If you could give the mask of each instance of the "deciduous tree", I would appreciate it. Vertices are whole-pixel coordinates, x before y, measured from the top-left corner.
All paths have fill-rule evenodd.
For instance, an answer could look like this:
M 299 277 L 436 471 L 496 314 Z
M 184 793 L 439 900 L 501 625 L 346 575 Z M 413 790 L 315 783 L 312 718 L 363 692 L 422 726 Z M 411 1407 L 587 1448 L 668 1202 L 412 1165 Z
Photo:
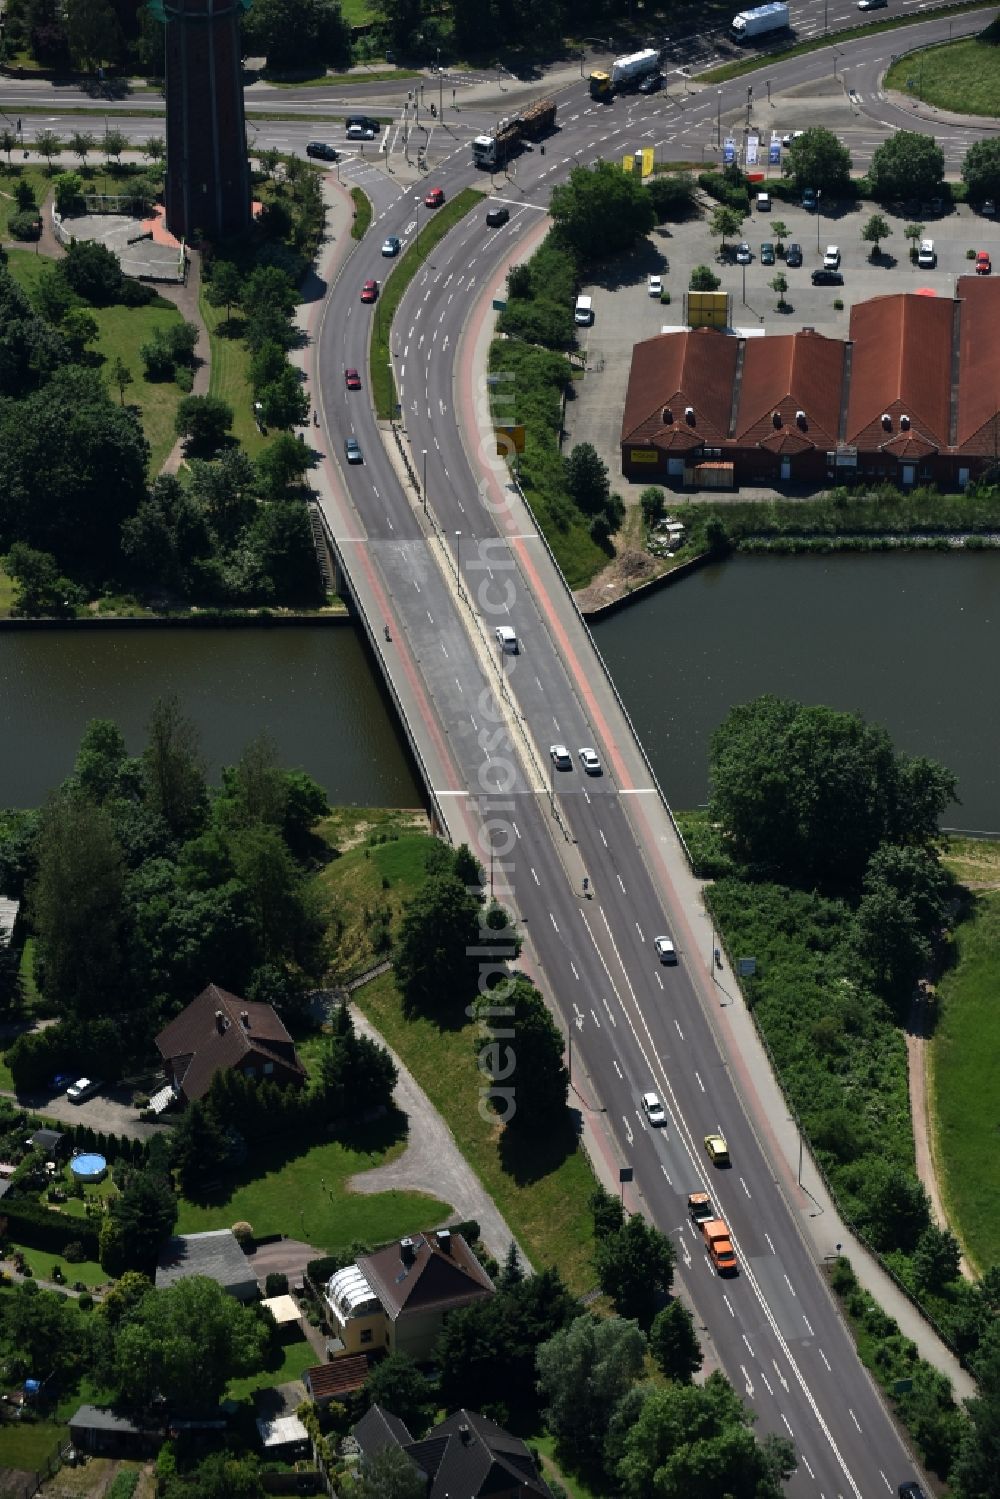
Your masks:
M 851 162 L 849 150 L 841 144 L 834 132 L 824 127 L 811 127 L 795 138 L 785 152 L 782 167 L 783 175 L 793 177 L 798 189 L 812 188 L 827 195 L 842 193 L 849 187 Z
M 675 1382 L 690 1383 L 694 1375 L 702 1367 L 703 1358 L 692 1317 L 683 1303 L 675 1299 L 657 1313 L 649 1333 L 650 1350 L 665 1376 Z
M 654 207 L 636 175 L 622 172 L 617 164 L 599 160 L 591 167 L 576 167 L 571 170 L 568 181 L 553 190 L 549 209 L 559 235 L 576 253 L 583 264 L 612 257 L 629 249 L 637 239 L 649 233 L 655 222 Z
M 659 1305 L 671 1289 L 676 1256 L 671 1241 L 636 1213 L 616 1233 L 606 1235 L 596 1243 L 594 1257 L 595 1268 L 602 1291 L 612 1299 L 619 1316 L 633 1319 L 645 1330 L 650 1328 Z
M 436 1408 L 436 1390 L 409 1355 L 402 1352 L 391 1352 L 372 1368 L 361 1392 L 361 1399 L 368 1406 L 376 1403 L 403 1421 L 413 1436 L 418 1439 L 425 1433 Z
M 539 1386 L 545 1403 L 545 1424 L 556 1440 L 560 1454 L 585 1475 L 598 1482 L 602 1481 L 605 1443 L 613 1410 L 642 1372 L 646 1340 L 635 1322 L 616 1317 L 598 1320 L 588 1314 L 579 1317 L 539 1347 L 536 1360 Z
M 207 807 L 207 788 L 198 732 L 192 720 L 183 713 L 176 694 L 157 700 L 147 726 L 147 746 L 142 755 L 149 804 L 168 826 L 175 838 L 186 839 L 197 833 L 204 824 Z
M 871 244 L 872 248 L 870 258 L 875 259 L 879 256 L 881 242 L 892 235 L 892 229 L 886 218 L 881 213 L 874 213 L 868 218 L 861 231 L 861 237 L 864 242 Z
M 927 197 L 940 189 L 944 176 L 944 154 L 932 136 L 910 131 L 901 130 L 895 132 L 878 146 L 873 153 L 868 175 L 872 195 L 879 203 L 899 198 Z

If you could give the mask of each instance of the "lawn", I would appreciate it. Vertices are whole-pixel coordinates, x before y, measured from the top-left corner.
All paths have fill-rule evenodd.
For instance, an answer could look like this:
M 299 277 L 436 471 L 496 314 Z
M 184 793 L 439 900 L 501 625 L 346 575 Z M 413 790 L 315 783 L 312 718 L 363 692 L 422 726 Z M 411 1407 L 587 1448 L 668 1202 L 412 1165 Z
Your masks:
M 361 1239 L 375 1245 L 444 1222 L 452 1208 L 427 1194 L 392 1191 L 376 1195 L 354 1194 L 347 1186 L 348 1177 L 398 1157 L 406 1146 L 395 1121 L 384 1121 L 360 1134 L 355 1147 L 332 1141 L 297 1151 L 293 1142 L 285 1140 L 252 1147 L 246 1165 L 209 1200 L 197 1203 L 181 1198 L 177 1233 L 188 1233 L 231 1226 L 235 1221 L 249 1221 L 258 1235 L 281 1233 L 306 1241 L 322 1252 L 333 1252 Z
M 956 929 L 957 964 L 939 981 L 940 1015 L 930 1054 L 930 1085 L 935 1163 L 949 1221 L 962 1241 L 968 1258 L 981 1270 L 1000 1262 L 1000 1157 L 991 1145 L 1000 1129 L 1000 1096 L 996 1084 L 996 1059 L 1000 1045 L 1000 1011 L 995 1000 L 1000 982 L 1000 892 L 992 891 L 979 893 L 972 914 Z
M 27 181 L 34 190 L 36 203 L 41 204 L 50 188 L 51 182 L 43 168 L 39 166 L 13 166 L 11 170 L 6 169 L 6 158 L 2 157 L 0 168 L 0 239 L 7 238 L 9 231 L 9 218 L 18 211 L 15 195 L 15 184 L 19 181 Z
M 467 1159 L 537 1269 L 555 1264 L 569 1287 L 579 1294 L 594 1288 L 595 1278 L 591 1263 L 593 1237 L 588 1202 L 596 1181 L 581 1147 L 567 1155 L 544 1138 L 525 1142 L 511 1171 L 501 1163 L 499 1127 L 479 1114 L 482 1080 L 476 1061 L 476 1027 L 471 1024 L 445 1031 L 430 1019 L 406 1020 L 391 972 L 356 991 L 355 1000 L 413 1074 L 447 1122 Z
M 252 398 L 249 376 L 250 354 L 245 344 L 238 336 L 228 336 L 220 330 L 227 324 L 226 308 L 211 308 L 202 288 L 199 299 L 199 309 L 209 333 L 211 356 L 211 365 L 209 393 L 226 401 L 234 412 L 233 434 L 248 455 L 256 458 L 267 444 L 267 439 L 260 434 L 253 417 Z M 239 320 L 234 316 L 231 326 L 234 331 L 239 329 Z
M 44 1422 L 32 1423 L 16 1423 L 0 1425 L 0 1467 L 9 1467 L 32 1472 L 39 1471 L 53 1453 L 57 1443 L 61 1444 L 68 1439 L 68 1427 Z
M 555 1440 L 547 1433 L 526 1438 L 527 1445 L 536 1450 L 541 1456 L 542 1477 L 548 1481 L 553 1479 L 562 1484 L 570 1499 L 601 1499 L 597 1494 L 578 1477 L 571 1477 L 558 1463 L 554 1455 L 555 1447 Z
M 885 87 L 903 92 L 940 108 L 959 113 L 1000 116 L 1000 48 L 974 38 L 970 38 L 944 44 L 902 57 L 891 66 L 885 77 Z
M 16 1239 L 9 1239 L 12 1247 L 20 1249 L 29 1265 L 35 1278 L 48 1281 L 52 1278 L 52 1267 L 59 1264 L 69 1285 L 79 1280 L 89 1288 L 106 1284 L 109 1280 L 109 1276 L 98 1263 L 89 1261 L 71 1263 L 50 1250 L 40 1250 L 18 1244 Z
M 120 356 L 133 375 L 133 384 L 126 388 L 125 401 L 140 407 L 143 429 L 151 448 L 150 475 L 155 477 L 175 442 L 174 420 L 177 407 L 183 393 L 174 381 L 150 381 L 145 378 L 139 349 L 158 330 L 164 330 L 180 322 L 180 314 L 172 304 L 158 297 L 151 305 L 137 308 L 118 306 L 88 309 L 98 325 L 99 333 L 94 349 L 114 400 L 120 400 L 118 388 L 111 383 L 111 371 L 115 358 Z M 30 296 L 39 278 L 53 262 L 30 251 L 12 249 L 9 253 L 9 269 Z
M 259 1389 L 270 1388 L 302 1378 L 305 1371 L 317 1363 L 318 1357 L 314 1348 L 302 1334 L 281 1344 L 278 1350 L 280 1356 L 271 1367 L 239 1380 L 231 1380 L 227 1388 L 227 1397 L 237 1402 L 252 1394 Z

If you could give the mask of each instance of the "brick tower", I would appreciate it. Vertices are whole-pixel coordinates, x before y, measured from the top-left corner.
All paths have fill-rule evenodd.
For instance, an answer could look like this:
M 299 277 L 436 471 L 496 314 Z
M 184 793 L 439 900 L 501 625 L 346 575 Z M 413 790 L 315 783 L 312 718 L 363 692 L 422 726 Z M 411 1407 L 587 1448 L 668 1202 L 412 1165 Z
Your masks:
M 240 16 L 251 0 L 155 0 L 152 7 L 165 23 L 166 165 L 166 227 L 179 239 L 199 230 L 216 239 L 243 231 L 250 219 L 250 175 L 247 155 L 241 63 Z

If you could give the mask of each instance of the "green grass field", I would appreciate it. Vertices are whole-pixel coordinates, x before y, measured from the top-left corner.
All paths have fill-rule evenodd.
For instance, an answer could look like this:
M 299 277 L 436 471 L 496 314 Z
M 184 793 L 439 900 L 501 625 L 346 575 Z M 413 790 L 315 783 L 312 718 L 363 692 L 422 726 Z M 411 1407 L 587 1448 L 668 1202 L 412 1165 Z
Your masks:
M 238 1401 L 250 1396 L 256 1391 L 300 1379 L 306 1370 L 314 1366 L 318 1360 L 317 1352 L 302 1334 L 279 1346 L 280 1358 L 274 1359 L 272 1366 L 240 1380 L 231 1380 L 227 1388 L 227 1398 Z
M 1000 115 L 1000 47 L 972 38 L 944 44 L 902 57 L 890 67 L 885 78 L 885 86 L 949 111 L 995 117 Z
M 499 1126 L 481 1116 L 479 1108 L 482 1077 L 476 1065 L 476 1027 L 471 1024 L 452 1030 L 443 1030 L 431 1019 L 406 1020 L 391 972 L 355 992 L 355 1001 L 405 1063 L 447 1122 L 462 1151 L 537 1268 L 555 1264 L 571 1289 L 580 1294 L 594 1287 L 592 1223 L 587 1202 L 596 1185 L 589 1163 L 579 1146 L 567 1155 L 544 1139 L 528 1142 L 509 1171 L 501 1160 Z
M 180 322 L 180 314 L 172 304 L 158 298 L 151 306 L 136 308 L 117 306 L 89 309 L 98 325 L 99 335 L 93 350 L 102 358 L 101 371 L 115 402 L 120 399 L 118 388 L 111 383 L 111 371 L 115 358 L 120 356 L 133 375 L 133 383 L 125 391 L 126 403 L 137 405 L 141 411 L 143 429 L 151 448 L 150 476 L 158 472 L 175 442 L 174 417 L 183 393 L 173 381 L 151 382 L 145 379 L 139 349 L 158 330 L 165 329 Z M 8 268 L 30 297 L 39 279 L 52 264 L 51 260 L 27 250 L 10 250 Z
M 441 1223 L 449 1216 L 451 1206 L 424 1194 L 393 1191 L 377 1195 L 361 1195 L 348 1190 L 347 1178 L 397 1157 L 405 1147 L 403 1139 L 388 1144 L 392 1131 L 386 1124 L 371 1128 L 354 1148 L 333 1141 L 297 1151 L 293 1141 L 287 1140 L 251 1147 L 245 1165 L 206 1203 L 181 1199 L 177 1233 L 188 1233 L 231 1226 L 236 1221 L 249 1221 L 257 1234 L 283 1233 L 304 1240 L 322 1252 L 331 1252 L 360 1239 L 376 1244 Z
M 397 931 L 403 903 L 415 893 L 424 877 L 426 855 L 434 840 L 427 834 L 424 816 L 407 813 L 343 809 L 320 827 L 325 841 L 342 852 L 317 877 L 319 885 L 336 910 L 341 926 L 333 947 L 331 968 L 341 979 L 364 971 L 386 956 L 373 945 L 376 934 L 383 929 L 382 912 L 386 916 L 391 932 Z
M 968 1257 L 981 1271 L 1000 1261 L 1000 1158 L 992 1147 L 1000 1127 L 1000 1096 L 996 1084 L 996 1059 L 1000 1046 L 1000 1009 L 995 1001 L 1000 983 L 1000 891 L 980 892 L 973 913 L 956 931 L 958 962 L 939 982 L 940 1016 L 930 1055 L 931 1104 L 933 1115 L 935 1161 L 948 1218 L 963 1243 Z
M 199 309 L 209 333 L 211 361 L 209 393 L 226 401 L 234 412 L 232 432 L 246 453 L 253 458 L 257 457 L 267 444 L 267 439 L 260 434 L 253 417 L 252 398 L 249 376 L 250 355 L 246 345 L 237 337 L 226 336 L 220 329 L 226 322 L 226 308 L 215 309 L 209 305 L 203 287 L 199 299 Z
M 52 1453 L 57 1443 L 63 1443 L 68 1437 L 68 1427 L 45 1422 L 27 1424 L 15 1423 L 0 1425 L 0 1467 L 9 1467 L 31 1472 L 39 1470 Z
M 6 238 L 9 232 L 9 221 L 11 216 L 19 211 L 14 194 L 16 181 L 26 181 L 33 187 L 36 202 L 41 204 L 50 188 L 51 182 L 42 166 L 14 166 L 9 172 L 6 168 L 6 157 L 0 157 L 0 238 Z
M 71 1263 L 50 1250 L 39 1250 L 18 1244 L 13 1238 L 10 1243 L 23 1253 L 36 1279 L 51 1281 L 53 1266 L 59 1264 L 69 1285 L 79 1280 L 89 1288 L 106 1284 L 110 1278 L 98 1263 L 89 1261 Z

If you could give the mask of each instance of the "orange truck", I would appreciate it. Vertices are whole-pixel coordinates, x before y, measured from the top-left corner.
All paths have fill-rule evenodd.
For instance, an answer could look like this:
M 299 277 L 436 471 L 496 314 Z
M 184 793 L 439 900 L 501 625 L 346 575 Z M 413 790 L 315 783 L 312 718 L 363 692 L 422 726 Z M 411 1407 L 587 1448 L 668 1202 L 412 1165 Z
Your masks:
M 738 1265 L 729 1230 L 723 1219 L 704 1219 L 701 1223 L 701 1231 L 712 1263 L 720 1275 L 737 1274 Z

